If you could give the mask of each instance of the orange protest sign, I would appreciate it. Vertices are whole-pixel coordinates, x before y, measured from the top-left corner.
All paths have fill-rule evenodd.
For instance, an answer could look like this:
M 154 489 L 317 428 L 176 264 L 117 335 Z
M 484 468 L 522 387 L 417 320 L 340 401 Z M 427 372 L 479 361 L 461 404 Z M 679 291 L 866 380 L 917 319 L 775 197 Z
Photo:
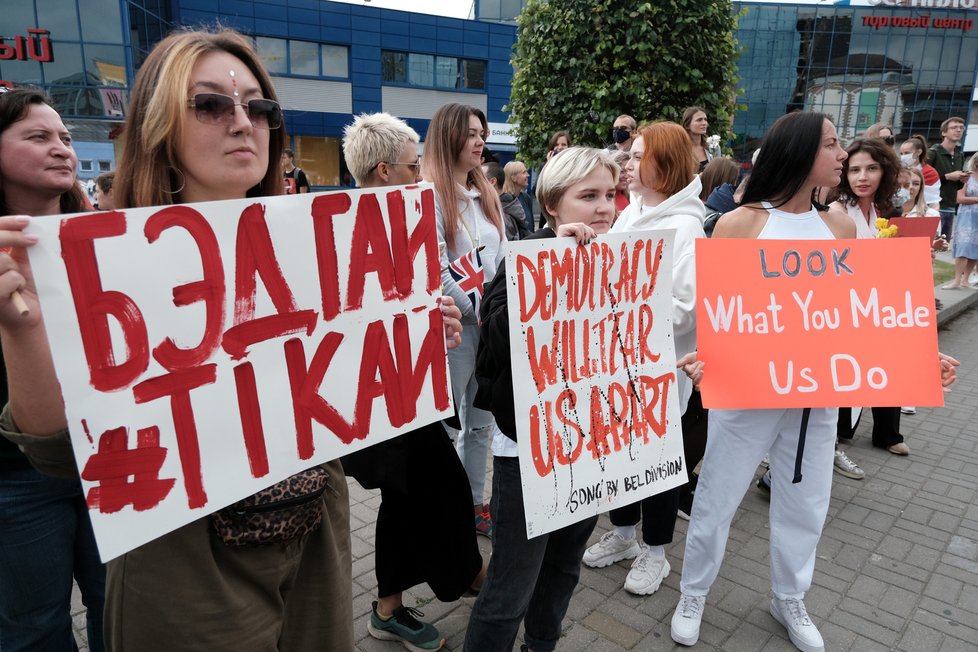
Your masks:
M 917 405 L 938 407 L 944 403 L 937 358 L 937 331 L 929 243 L 919 238 L 868 240 L 787 241 L 783 240 L 702 239 L 696 242 L 698 356 L 706 364 L 701 388 L 705 408 L 760 408 Z

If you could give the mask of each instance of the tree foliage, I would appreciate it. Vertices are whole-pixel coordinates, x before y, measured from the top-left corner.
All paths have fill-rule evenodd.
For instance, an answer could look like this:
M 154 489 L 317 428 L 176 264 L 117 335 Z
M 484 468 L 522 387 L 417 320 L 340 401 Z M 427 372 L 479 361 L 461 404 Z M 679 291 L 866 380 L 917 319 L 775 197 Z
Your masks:
M 545 159 L 548 137 L 557 130 L 567 129 L 576 144 L 602 146 L 610 142 L 612 122 L 622 113 L 634 115 L 639 122 L 663 119 L 679 121 L 687 105 L 704 106 L 711 121 L 710 133 L 727 137 L 736 101 L 736 58 L 739 50 L 734 35 L 737 19 L 728 0 L 658 0 L 649 3 L 630 0 L 529 0 L 518 20 L 519 32 L 512 61 L 514 70 L 510 109 L 522 158 L 536 166 Z

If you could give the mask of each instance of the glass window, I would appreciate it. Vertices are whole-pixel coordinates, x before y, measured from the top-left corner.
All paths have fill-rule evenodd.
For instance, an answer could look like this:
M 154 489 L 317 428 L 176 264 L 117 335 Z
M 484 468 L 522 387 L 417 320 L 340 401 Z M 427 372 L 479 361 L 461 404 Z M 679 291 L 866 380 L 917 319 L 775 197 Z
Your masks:
M 283 39 L 264 37 L 256 37 L 256 42 L 257 50 L 261 59 L 270 73 L 288 73 L 288 64 L 286 48 L 287 41 Z
M 84 172 L 89 172 L 93 171 L 93 160 L 81 159 L 79 162 L 80 171 Z
M 856 128 L 860 130 L 864 129 L 876 122 L 880 96 L 880 92 L 863 90 L 859 96 L 859 105 L 856 122 Z
M 78 85 L 87 83 L 83 69 L 83 60 L 80 45 L 76 43 L 54 43 L 54 61 L 44 64 L 44 76 L 46 84 L 60 83 L 74 84 Z
M 111 170 L 111 161 L 103 160 L 99 160 L 98 164 L 100 172 L 107 172 Z
M 436 57 L 435 86 L 449 88 L 456 88 L 458 85 L 458 60 L 453 57 L 442 57 Z
M 18 34 L 26 36 L 26 28 L 35 26 L 34 13 L 32 3 L 28 2 L 11 2 L 6 4 L 3 8 L 4 30 L 4 34 L 9 36 Z
M 408 82 L 414 85 L 425 86 L 434 86 L 434 57 L 430 55 L 417 54 L 413 53 L 408 55 Z
M 348 48 L 344 46 L 325 44 L 321 45 L 322 59 L 322 75 L 329 77 L 335 77 L 346 78 L 349 76 L 348 55 Z
M 120 3 L 116 0 L 86 0 L 81 6 L 80 13 L 83 39 L 87 42 L 123 43 L 120 10 Z
M 8 80 L 16 85 L 41 85 L 43 82 L 41 68 L 41 63 L 33 60 L 24 61 L 12 60 L 0 61 L 0 79 Z
M 485 70 L 486 64 L 484 61 L 470 60 L 462 60 L 462 71 L 461 88 L 483 90 L 485 87 Z
M 77 14 L 77 5 L 73 2 L 67 3 L 63 0 L 36 0 L 36 4 L 38 19 L 38 27 L 50 30 L 52 39 L 58 41 L 68 40 L 73 41 L 80 41 L 79 22 Z M 7 23 L 6 14 L 7 8 L 4 6 L 4 22 Z M 20 33 L 26 34 L 26 25 L 21 28 Z M 117 20 L 117 30 L 120 28 Z M 5 6 L 11 3 L 5 2 Z
M 90 83 L 112 86 L 126 86 L 127 82 L 125 66 L 124 49 L 120 46 L 100 45 L 89 45 L 85 44 L 86 69 Z
M 406 54 L 398 52 L 386 51 L 382 51 L 382 79 L 386 82 L 395 82 L 402 83 L 407 81 L 406 70 Z
M 289 41 L 290 59 L 289 72 L 296 75 L 320 76 L 320 64 L 319 45 L 316 43 L 301 41 Z

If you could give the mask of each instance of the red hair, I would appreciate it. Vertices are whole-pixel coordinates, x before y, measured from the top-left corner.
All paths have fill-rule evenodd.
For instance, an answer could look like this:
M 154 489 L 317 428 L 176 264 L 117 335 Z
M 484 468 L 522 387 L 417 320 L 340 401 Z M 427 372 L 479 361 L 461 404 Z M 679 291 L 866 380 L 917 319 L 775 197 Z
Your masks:
M 689 137 L 685 129 L 676 123 L 664 121 L 658 121 L 640 128 L 637 135 L 643 138 L 645 148 L 639 167 L 640 180 L 643 185 L 668 196 L 675 194 L 690 184 L 696 174 L 698 165 L 689 146 Z M 656 179 L 654 184 L 649 184 L 648 179 Z

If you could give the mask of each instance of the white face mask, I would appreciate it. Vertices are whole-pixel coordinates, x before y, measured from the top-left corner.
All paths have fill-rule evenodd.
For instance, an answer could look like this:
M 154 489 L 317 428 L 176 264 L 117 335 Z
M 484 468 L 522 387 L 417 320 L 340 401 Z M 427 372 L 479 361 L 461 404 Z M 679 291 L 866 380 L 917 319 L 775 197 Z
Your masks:
M 901 154 L 900 156 L 901 164 L 905 167 L 914 167 L 918 164 L 913 154 Z
M 911 196 L 910 189 L 901 187 L 896 192 L 893 199 L 893 204 L 897 207 L 901 207 L 910 200 Z

